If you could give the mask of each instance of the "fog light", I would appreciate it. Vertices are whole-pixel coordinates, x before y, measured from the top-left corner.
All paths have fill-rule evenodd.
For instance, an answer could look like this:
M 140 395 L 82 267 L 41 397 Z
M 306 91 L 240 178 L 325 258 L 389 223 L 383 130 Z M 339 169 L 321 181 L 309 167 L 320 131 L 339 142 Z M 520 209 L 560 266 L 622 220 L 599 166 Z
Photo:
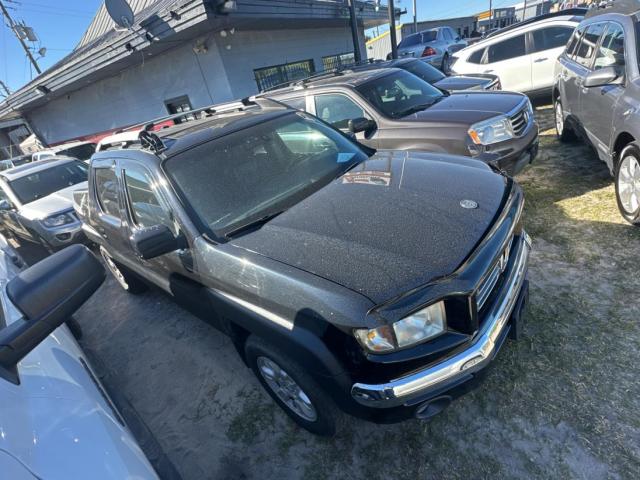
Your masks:
M 479 355 L 471 359 L 461 366 L 463 367 L 459 370 L 464 371 L 471 368 L 480 363 L 484 360 L 483 356 Z

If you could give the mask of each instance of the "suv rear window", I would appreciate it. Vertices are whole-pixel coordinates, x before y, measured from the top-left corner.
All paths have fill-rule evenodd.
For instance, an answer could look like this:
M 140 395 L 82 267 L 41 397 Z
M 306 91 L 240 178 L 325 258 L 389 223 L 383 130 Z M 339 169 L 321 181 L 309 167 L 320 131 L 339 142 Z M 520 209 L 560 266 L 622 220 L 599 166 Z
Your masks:
M 504 40 L 493 45 L 488 46 L 488 63 L 494 63 L 525 55 L 526 51 L 525 44 L 525 35 L 523 34 Z
M 571 36 L 573 29 L 569 27 L 561 26 L 554 26 L 533 31 L 534 45 L 533 52 L 537 52 L 561 47 L 566 45 Z

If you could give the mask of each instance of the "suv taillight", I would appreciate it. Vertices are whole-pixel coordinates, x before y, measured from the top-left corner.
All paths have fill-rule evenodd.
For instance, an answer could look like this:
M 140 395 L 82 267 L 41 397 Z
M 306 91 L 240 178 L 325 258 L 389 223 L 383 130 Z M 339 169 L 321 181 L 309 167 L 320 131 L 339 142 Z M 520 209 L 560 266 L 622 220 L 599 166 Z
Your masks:
M 429 46 L 427 46 L 422 53 L 422 55 L 420 56 L 424 57 L 436 55 L 436 50 Z

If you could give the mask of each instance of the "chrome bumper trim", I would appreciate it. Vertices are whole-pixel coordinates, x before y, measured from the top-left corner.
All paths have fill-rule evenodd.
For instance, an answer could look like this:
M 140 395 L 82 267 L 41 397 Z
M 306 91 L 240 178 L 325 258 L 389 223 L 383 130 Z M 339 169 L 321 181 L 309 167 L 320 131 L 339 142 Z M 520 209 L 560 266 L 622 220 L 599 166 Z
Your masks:
M 516 257 L 508 275 L 507 283 L 489 311 L 483 329 L 470 347 L 438 364 L 408 376 L 382 384 L 369 384 L 355 383 L 351 389 L 352 396 L 359 403 L 368 407 L 387 408 L 401 405 L 416 397 L 467 374 L 480 370 L 490 363 L 498 346 L 500 335 L 510 318 L 525 280 L 531 246 L 530 237 L 524 232 L 520 239 Z

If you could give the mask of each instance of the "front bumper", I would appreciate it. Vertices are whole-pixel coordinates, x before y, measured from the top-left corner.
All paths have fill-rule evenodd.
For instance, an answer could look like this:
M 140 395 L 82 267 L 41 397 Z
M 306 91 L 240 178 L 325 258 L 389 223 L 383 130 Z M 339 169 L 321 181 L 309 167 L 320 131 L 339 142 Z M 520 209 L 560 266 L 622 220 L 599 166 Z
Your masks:
M 50 247 L 55 249 L 62 248 L 75 243 L 86 243 L 86 237 L 82 229 L 82 224 L 79 222 L 75 222 L 55 229 L 39 228 L 38 233 L 41 239 L 45 241 Z
M 377 408 L 390 408 L 402 406 L 412 406 L 456 387 L 467 380 L 471 380 L 475 374 L 489 365 L 500 347 L 505 336 L 505 330 L 514 313 L 516 306 L 522 304 L 522 293 L 526 286 L 526 277 L 531 246 L 529 237 L 525 233 L 519 239 L 519 247 L 504 286 L 487 313 L 483 327 L 471 345 L 466 349 L 448 358 L 440 363 L 410 375 L 381 384 L 371 384 L 355 383 L 350 390 L 354 400 L 363 406 Z
M 496 167 L 507 174 L 513 176 L 521 172 L 528 164 L 532 163 L 538 152 L 538 127 L 536 122 L 532 121 L 530 125 L 522 136 L 501 143 L 494 146 L 484 147 L 483 151 L 477 151 L 477 146 L 470 144 L 469 149 L 473 158 L 479 159 Z

